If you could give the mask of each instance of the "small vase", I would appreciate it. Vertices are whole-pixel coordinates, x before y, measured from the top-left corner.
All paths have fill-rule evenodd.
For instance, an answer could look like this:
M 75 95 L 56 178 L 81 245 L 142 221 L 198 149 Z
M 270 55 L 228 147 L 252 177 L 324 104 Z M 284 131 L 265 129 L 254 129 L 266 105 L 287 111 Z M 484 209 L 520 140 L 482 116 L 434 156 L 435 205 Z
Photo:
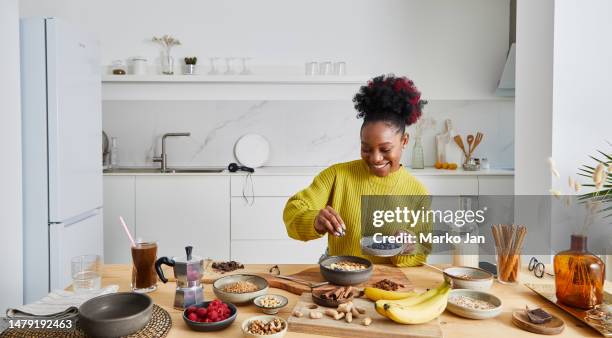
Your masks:
M 601 259 L 587 251 L 587 237 L 582 235 L 571 235 L 571 246 L 569 250 L 563 251 L 555 255 L 554 262 L 556 296 L 559 301 L 570 306 L 583 309 L 590 309 L 603 302 L 603 290 L 605 271 L 605 265 Z
M 169 48 L 162 50 L 161 57 L 161 66 L 162 74 L 169 75 L 173 75 L 174 73 L 174 60 L 171 55 L 170 52 L 170 48 Z
M 185 64 L 183 73 L 185 74 L 183 75 L 194 75 L 196 72 L 196 65 L 194 64 Z
M 420 137 L 416 137 L 412 155 L 412 161 L 411 168 L 414 169 L 423 169 L 424 167 L 424 158 L 422 145 Z

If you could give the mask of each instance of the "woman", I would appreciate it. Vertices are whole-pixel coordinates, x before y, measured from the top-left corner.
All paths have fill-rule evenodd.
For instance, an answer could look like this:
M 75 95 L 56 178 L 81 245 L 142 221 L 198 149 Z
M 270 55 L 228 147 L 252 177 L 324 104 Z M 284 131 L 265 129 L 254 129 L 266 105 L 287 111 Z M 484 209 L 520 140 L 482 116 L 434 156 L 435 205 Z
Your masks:
M 324 170 L 316 176 L 311 185 L 290 198 L 285 206 L 283 218 L 290 238 L 305 241 L 316 239 L 328 233 L 328 254 L 362 256 L 360 241 L 362 236 L 361 225 L 361 195 L 414 195 L 425 196 L 429 194 L 424 186 L 400 164 L 402 153 L 408 142 L 406 127 L 416 122 L 422 114 L 422 108 L 427 102 L 420 100 L 420 93 L 412 81 L 404 77 L 395 77 L 390 75 L 376 77 L 363 86 L 353 100 L 359 118 L 364 118 L 360 133 L 361 141 L 361 160 L 336 164 Z M 426 259 L 428 249 L 415 251 L 415 245 L 405 245 L 402 254 L 388 258 L 364 256 L 376 263 L 391 263 L 398 266 L 413 266 L 422 264 Z M 415 234 L 431 231 L 431 223 L 417 223 L 415 227 L 397 231 Z M 429 209 L 428 198 L 422 198 L 419 206 Z

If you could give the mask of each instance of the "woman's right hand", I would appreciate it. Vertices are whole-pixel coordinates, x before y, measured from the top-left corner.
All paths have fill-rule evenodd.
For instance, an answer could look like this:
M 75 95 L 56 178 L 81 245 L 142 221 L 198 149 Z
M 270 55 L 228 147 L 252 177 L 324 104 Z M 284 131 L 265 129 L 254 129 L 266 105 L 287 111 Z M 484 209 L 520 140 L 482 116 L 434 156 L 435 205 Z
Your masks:
M 330 206 L 326 206 L 325 208 L 320 210 L 315 220 L 314 226 L 316 231 L 321 234 L 326 232 L 334 236 L 344 236 L 346 228 L 344 222 L 338 213 Z

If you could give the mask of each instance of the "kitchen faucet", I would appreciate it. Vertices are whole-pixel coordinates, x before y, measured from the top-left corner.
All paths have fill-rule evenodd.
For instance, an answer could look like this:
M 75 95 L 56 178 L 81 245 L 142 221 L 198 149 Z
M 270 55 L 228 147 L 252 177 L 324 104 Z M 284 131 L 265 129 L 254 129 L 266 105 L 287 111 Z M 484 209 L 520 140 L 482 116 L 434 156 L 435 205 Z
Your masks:
M 166 171 L 167 173 L 167 163 L 166 142 L 166 138 L 169 137 L 190 136 L 190 132 L 184 132 L 182 133 L 167 133 L 162 136 L 162 141 L 161 156 L 157 157 L 153 157 L 153 162 L 161 162 L 161 172 L 165 173 Z

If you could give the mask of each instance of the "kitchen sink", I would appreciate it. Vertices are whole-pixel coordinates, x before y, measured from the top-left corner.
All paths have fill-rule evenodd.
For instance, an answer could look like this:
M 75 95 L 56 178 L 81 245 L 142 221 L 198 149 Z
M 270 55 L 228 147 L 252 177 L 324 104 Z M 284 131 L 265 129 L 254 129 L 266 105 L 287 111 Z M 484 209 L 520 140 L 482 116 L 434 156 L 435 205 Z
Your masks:
M 181 168 L 168 168 L 165 174 L 182 173 L 219 173 L 223 172 L 226 168 L 212 167 L 200 167 L 202 168 L 194 167 L 183 167 Z M 107 173 L 124 173 L 128 174 L 132 173 L 136 174 L 141 173 L 161 173 L 161 169 L 157 168 L 141 167 L 126 167 L 124 168 L 106 169 L 102 172 Z
M 224 168 L 168 168 L 166 173 L 218 173 L 222 172 L 226 169 Z

